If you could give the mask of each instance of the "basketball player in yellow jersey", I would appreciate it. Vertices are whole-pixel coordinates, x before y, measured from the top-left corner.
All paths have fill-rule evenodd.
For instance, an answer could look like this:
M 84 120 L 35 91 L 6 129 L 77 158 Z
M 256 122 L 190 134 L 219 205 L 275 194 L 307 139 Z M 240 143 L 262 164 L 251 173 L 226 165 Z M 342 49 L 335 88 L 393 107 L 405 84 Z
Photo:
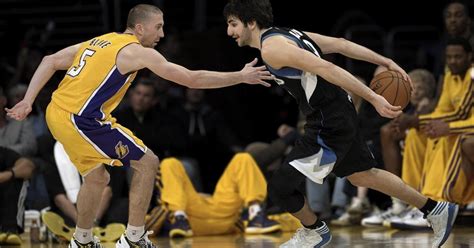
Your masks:
M 65 77 L 53 95 L 46 114 L 47 123 L 54 137 L 63 144 L 68 154 L 84 178 L 84 182 L 79 193 L 77 203 L 78 214 L 76 230 L 68 247 L 101 247 L 100 243 L 92 237 L 93 219 L 103 190 L 110 178 L 103 165 L 130 165 L 135 170 L 130 191 L 129 219 L 126 232 L 117 243 L 117 247 L 155 247 L 150 241 L 144 229 L 145 214 L 149 206 L 154 180 L 159 163 L 158 157 L 127 129 L 116 123 L 110 113 L 119 103 L 138 70 L 145 68 L 166 79 L 191 88 L 218 88 L 242 83 L 269 85 L 262 80 L 273 79 L 263 67 L 254 67 L 256 60 L 246 65 L 241 71 L 227 73 L 207 71 L 193 71 L 169 62 L 153 48 L 164 35 L 163 28 L 163 12 L 156 6 L 140 4 L 131 9 L 128 16 L 127 27 L 124 33 L 112 33 L 103 35 L 79 44 L 71 46 L 44 58 L 34 74 L 24 99 L 11 109 L 7 109 L 8 116 L 21 121 L 31 112 L 31 106 L 40 90 L 57 70 L 68 70 Z
M 447 200 L 459 203 L 465 203 L 464 199 L 469 197 L 464 190 L 456 190 L 466 184 L 465 176 L 460 169 L 460 159 L 461 154 L 460 143 L 462 137 L 455 135 L 465 131 L 462 127 L 466 126 L 473 113 L 472 107 L 474 71 L 471 67 L 472 49 L 467 41 L 461 37 L 448 40 L 445 52 L 447 64 L 449 69 L 444 78 L 443 89 L 435 110 L 431 114 L 404 117 L 399 121 L 402 131 L 405 126 L 411 128 L 406 137 L 402 170 L 402 177 L 405 182 L 419 189 L 422 193 L 439 200 Z M 455 181 L 459 187 L 453 187 Z
M 469 144 L 474 136 L 474 115 L 471 113 L 469 118 L 464 120 L 449 122 L 439 121 L 430 123 L 424 128 L 428 134 L 428 137 L 437 141 L 436 145 L 433 145 L 433 150 L 430 154 L 431 158 L 425 158 L 425 166 L 423 176 L 423 184 L 422 192 L 435 198 L 444 199 L 464 205 L 468 204 L 474 200 L 474 188 L 471 184 L 472 179 L 472 165 L 470 161 L 474 157 L 472 148 L 469 148 Z M 468 76 L 474 80 L 474 70 L 471 68 Z

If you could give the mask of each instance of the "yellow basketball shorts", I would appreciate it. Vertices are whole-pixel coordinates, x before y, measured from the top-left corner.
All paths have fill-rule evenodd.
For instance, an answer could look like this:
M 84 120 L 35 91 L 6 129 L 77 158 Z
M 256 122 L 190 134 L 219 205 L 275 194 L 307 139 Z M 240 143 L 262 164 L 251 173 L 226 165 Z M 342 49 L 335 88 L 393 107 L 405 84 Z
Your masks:
M 110 118 L 105 120 L 101 120 L 79 116 L 63 110 L 53 102 L 48 105 L 46 113 L 46 119 L 49 129 L 56 140 L 63 144 L 65 150 L 71 160 L 82 175 L 86 174 L 91 170 L 102 164 L 106 164 L 114 166 L 129 166 L 131 160 L 139 160 L 145 153 L 147 148 L 140 139 L 134 136 L 132 132 L 128 129 L 115 122 L 115 118 Z

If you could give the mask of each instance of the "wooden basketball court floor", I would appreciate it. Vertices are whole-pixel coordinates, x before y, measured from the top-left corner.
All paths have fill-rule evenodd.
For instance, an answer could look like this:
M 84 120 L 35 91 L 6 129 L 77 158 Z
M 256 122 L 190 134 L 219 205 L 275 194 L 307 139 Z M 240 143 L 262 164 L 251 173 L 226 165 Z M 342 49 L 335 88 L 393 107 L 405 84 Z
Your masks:
M 400 231 L 383 228 L 365 228 L 360 226 L 352 227 L 337 227 L 331 226 L 331 231 L 333 235 L 333 239 L 328 248 L 343 248 L 347 247 L 362 248 L 431 248 L 431 243 L 434 235 L 431 230 L 423 231 Z M 278 233 L 271 235 L 247 236 L 243 235 L 208 236 L 177 240 L 171 240 L 165 237 L 151 238 L 159 248 L 206 248 L 210 247 L 223 248 L 273 248 L 277 247 L 291 237 L 293 233 Z M 474 227 L 464 227 L 460 226 L 454 228 L 453 232 L 443 248 L 463 248 L 474 247 Z M 51 242 L 36 244 L 30 244 L 27 233 L 25 233 L 22 247 L 45 248 L 67 247 L 66 243 L 60 244 Z M 116 247 L 114 243 L 105 243 L 104 246 L 108 248 Z

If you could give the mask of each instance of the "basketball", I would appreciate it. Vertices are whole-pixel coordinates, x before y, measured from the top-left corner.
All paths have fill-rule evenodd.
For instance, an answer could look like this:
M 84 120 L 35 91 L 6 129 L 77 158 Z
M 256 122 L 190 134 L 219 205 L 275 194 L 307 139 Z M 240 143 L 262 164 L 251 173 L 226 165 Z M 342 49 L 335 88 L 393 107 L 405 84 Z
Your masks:
M 403 78 L 401 72 L 391 71 L 385 71 L 378 74 L 374 77 L 370 83 L 370 87 L 373 91 L 382 96 L 391 104 L 395 106 L 401 106 L 403 110 L 409 103 L 411 94 L 411 90 L 410 83 Z

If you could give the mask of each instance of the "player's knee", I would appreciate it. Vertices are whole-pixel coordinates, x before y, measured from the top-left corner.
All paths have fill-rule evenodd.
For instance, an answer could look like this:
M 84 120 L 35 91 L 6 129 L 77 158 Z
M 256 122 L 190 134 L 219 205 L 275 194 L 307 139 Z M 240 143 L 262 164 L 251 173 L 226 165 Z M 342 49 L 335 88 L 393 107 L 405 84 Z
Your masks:
M 153 175 L 157 173 L 160 165 L 159 159 L 152 151 L 148 151 L 139 161 L 131 161 L 131 165 L 136 171 L 140 171 L 147 174 L 149 173 Z
M 238 153 L 234 155 L 229 164 L 230 165 L 238 166 L 238 168 L 246 170 L 245 169 L 245 168 L 250 167 L 254 165 L 256 165 L 256 163 L 252 156 L 248 153 L 242 152 L 243 153 Z
M 243 162 L 254 161 L 253 157 L 248 153 L 244 152 L 242 152 L 234 155 L 231 160 L 230 163 L 231 164 L 235 163 L 244 164 Z
M 464 140 L 462 144 L 462 152 L 467 155 L 474 156 L 474 155 L 471 154 L 474 154 L 474 138 L 469 138 L 465 140 Z
M 100 178 L 99 182 L 103 187 L 104 185 L 104 187 L 108 185 L 110 181 L 110 175 L 105 169 L 103 174 Z
M 380 137 L 382 142 L 390 140 L 392 133 L 392 132 L 389 125 L 391 124 L 387 124 L 383 126 L 380 129 Z
M 173 157 L 169 158 L 167 158 L 162 161 L 160 167 L 161 171 L 170 170 L 175 170 L 180 167 L 184 169 L 184 167 L 183 163 L 179 160 Z
M 95 187 L 103 187 L 107 186 L 110 181 L 110 175 L 105 168 L 101 167 L 103 168 L 99 168 L 91 172 L 87 175 L 84 178 L 84 182 L 89 184 L 93 184 L 97 186 Z
M 158 171 L 160 164 L 159 158 L 155 155 L 153 155 L 155 154 L 151 155 L 148 163 L 146 164 L 152 168 L 149 169 L 151 169 L 153 174 L 156 174 Z

